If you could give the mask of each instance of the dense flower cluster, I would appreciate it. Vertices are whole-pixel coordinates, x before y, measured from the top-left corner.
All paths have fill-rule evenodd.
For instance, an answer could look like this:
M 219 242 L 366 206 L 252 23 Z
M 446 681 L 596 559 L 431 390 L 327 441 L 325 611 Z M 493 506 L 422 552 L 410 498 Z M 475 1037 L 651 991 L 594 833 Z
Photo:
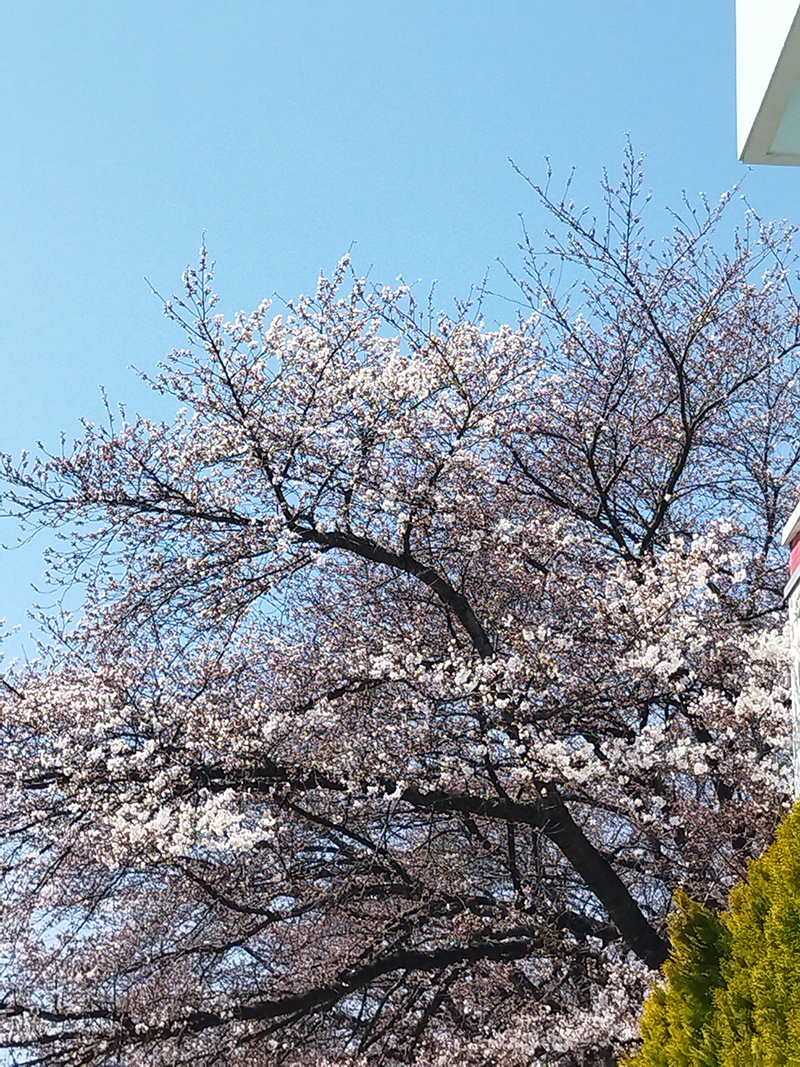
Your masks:
M 268 304 L 229 319 L 219 312 L 206 253 L 166 309 L 188 335 L 152 383 L 180 407 L 171 423 L 109 419 L 60 456 L 5 463 L 6 501 L 30 523 L 66 530 L 72 546 L 51 559 L 51 579 L 85 583 L 86 613 L 41 665 L 7 675 L 3 687 L 0 762 L 2 1042 L 28 1062 L 150 1064 L 404 1063 L 599 1064 L 636 1045 L 636 1018 L 653 971 L 667 955 L 666 918 L 677 887 L 718 906 L 768 840 L 788 797 L 789 702 L 778 529 L 792 507 L 800 438 L 794 391 L 800 318 L 786 270 L 791 235 L 749 219 L 730 256 L 714 253 L 709 240 L 725 204 L 688 217 L 657 252 L 641 237 L 637 164 L 629 157 L 621 187 L 606 187 L 607 227 L 541 193 L 564 237 L 549 249 L 579 286 L 559 292 L 547 263 L 528 250 L 521 290 L 531 309 L 516 325 L 489 329 L 470 312 L 432 320 L 404 286 L 373 291 L 343 263 L 316 291 L 273 317 Z

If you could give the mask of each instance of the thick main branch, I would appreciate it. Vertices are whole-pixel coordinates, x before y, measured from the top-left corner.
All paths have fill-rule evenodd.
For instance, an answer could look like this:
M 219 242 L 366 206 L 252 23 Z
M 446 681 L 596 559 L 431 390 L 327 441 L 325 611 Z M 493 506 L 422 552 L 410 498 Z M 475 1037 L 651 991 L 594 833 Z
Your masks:
M 520 802 L 502 798 L 488 798 L 467 794 L 407 787 L 400 794 L 402 800 L 418 810 L 446 814 L 456 812 L 500 820 L 510 824 L 524 824 L 538 829 L 556 845 L 595 896 L 599 899 L 630 948 L 652 969 L 660 967 L 668 956 L 668 945 L 651 926 L 622 880 L 605 857 L 589 840 L 574 820 L 557 792 L 552 788 L 537 802 Z M 232 786 L 269 790 L 278 782 L 284 782 L 293 789 L 307 790 L 319 788 L 340 792 L 348 791 L 343 783 L 316 770 L 301 776 L 289 768 L 272 762 L 259 769 L 250 768 L 242 779 L 235 779 L 218 769 L 198 769 L 194 774 L 215 791 Z M 385 782 L 382 787 L 389 793 L 395 793 L 395 783 Z
M 439 812 L 456 811 L 528 825 L 539 829 L 555 844 L 599 900 L 629 946 L 650 967 L 657 970 L 668 957 L 669 947 L 648 922 L 631 894 L 609 862 L 578 827 L 562 800 L 554 790 L 550 790 L 542 800 L 534 803 L 521 803 L 503 799 L 489 799 L 463 794 L 453 794 L 436 791 L 424 792 L 414 789 L 406 789 L 402 797 L 416 807 Z

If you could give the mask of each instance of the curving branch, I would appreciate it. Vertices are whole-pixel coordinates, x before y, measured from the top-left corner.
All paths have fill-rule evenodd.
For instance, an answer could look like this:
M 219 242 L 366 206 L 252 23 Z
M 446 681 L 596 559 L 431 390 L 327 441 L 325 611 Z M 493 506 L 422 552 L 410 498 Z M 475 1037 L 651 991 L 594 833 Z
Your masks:
M 599 899 L 623 938 L 640 959 L 653 969 L 659 968 L 668 956 L 669 946 L 648 921 L 628 889 L 609 861 L 590 841 L 575 821 L 555 788 L 551 786 L 539 801 L 521 802 L 503 798 L 486 798 L 469 794 L 407 787 L 400 794 L 400 798 L 417 810 L 440 814 L 461 813 L 537 828 L 556 845 L 595 896 Z M 230 787 L 272 791 L 277 783 L 284 783 L 294 790 L 305 791 L 318 788 L 344 793 L 348 791 L 344 783 L 315 770 L 300 776 L 290 768 L 270 761 L 237 776 L 226 774 L 221 768 L 197 768 L 192 774 L 208 788 L 221 791 Z M 396 783 L 388 781 L 381 783 L 387 794 L 395 794 Z

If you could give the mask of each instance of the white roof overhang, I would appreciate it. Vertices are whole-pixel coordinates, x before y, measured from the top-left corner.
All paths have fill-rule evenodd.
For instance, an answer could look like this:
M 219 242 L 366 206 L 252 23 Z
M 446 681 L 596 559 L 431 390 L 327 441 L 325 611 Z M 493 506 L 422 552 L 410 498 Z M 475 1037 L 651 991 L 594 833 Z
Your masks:
M 800 0 L 736 0 L 737 76 L 737 127 L 740 158 L 747 163 L 800 165 Z

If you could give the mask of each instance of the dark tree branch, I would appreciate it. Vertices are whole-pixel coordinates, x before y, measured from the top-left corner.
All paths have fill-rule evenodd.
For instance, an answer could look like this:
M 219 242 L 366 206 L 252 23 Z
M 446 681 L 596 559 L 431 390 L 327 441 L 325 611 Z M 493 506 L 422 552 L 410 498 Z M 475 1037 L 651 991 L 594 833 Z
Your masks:
M 528 803 L 501 798 L 485 798 L 472 795 L 406 787 L 400 798 L 418 810 L 443 814 L 456 813 L 480 816 L 533 827 L 542 831 L 559 849 L 606 909 L 610 918 L 631 948 L 649 967 L 658 968 L 668 956 L 668 946 L 645 918 L 640 908 L 605 856 L 592 844 L 575 822 L 556 790 L 550 787 L 540 801 Z M 346 793 L 344 784 L 313 770 L 309 775 L 295 777 L 289 768 L 273 764 L 259 769 L 250 769 L 240 778 L 232 779 L 220 769 L 196 772 L 215 789 L 223 790 L 234 784 L 239 788 L 272 789 L 277 782 L 283 782 L 293 789 L 308 790 L 316 787 Z M 387 782 L 382 786 L 388 794 L 395 793 L 395 783 Z

